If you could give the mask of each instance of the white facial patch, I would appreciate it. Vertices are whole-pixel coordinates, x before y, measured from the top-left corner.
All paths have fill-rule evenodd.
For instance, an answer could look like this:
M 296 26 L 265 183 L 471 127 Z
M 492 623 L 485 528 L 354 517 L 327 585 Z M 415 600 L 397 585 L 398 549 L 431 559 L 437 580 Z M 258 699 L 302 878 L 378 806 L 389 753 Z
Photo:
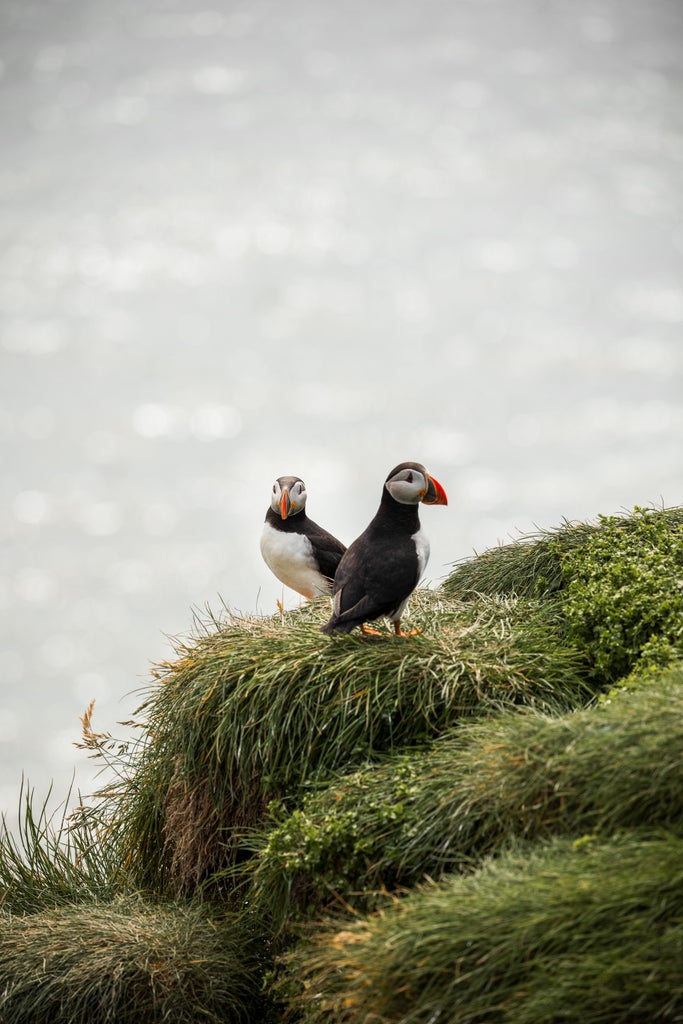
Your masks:
M 310 598 L 331 594 L 331 582 L 319 572 L 316 564 L 311 543 L 308 538 L 300 534 L 278 530 L 266 522 L 261 535 L 260 546 L 263 559 L 276 577 L 287 586 L 304 596 Z
M 418 504 L 426 492 L 427 483 L 422 473 L 416 470 L 404 471 L 384 484 L 395 501 L 404 504 Z
M 290 516 L 295 514 L 300 511 L 306 505 L 307 493 L 303 481 L 297 478 L 282 478 L 283 480 L 288 479 L 294 480 L 289 490 L 290 512 Z M 275 481 L 272 489 L 270 503 L 271 509 L 279 515 L 281 514 L 282 488 L 279 479 Z

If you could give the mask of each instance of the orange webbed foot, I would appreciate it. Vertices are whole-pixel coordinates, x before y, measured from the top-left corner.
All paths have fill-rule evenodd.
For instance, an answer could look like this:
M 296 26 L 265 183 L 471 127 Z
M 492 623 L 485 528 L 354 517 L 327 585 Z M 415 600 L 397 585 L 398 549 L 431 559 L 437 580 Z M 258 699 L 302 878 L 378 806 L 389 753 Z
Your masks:
M 396 621 L 398 622 L 394 622 L 395 635 L 405 637 L 418 635 L 422 633 L 422 629 L 416 628 L 407 631 L 401 630 L 400 625 L 400 621 Z

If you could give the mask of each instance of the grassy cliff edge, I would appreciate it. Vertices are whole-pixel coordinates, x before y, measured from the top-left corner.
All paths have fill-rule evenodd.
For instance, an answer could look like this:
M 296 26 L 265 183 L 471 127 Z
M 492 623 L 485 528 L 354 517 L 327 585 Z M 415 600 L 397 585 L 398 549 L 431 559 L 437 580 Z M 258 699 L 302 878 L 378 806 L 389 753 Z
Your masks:
M 104 790 L 65 820 L 51 822 L 29 791 L 23 794 L 20 833 L 0 836 L 0 1020 L 9 1024 L 187 1021 L 424 1024 L 490 1021 L 675 1021 L 683 1015 L 683 509 L 636 509 L 631 515 L 573 525 L 496 548 L 456 566 L 440 588 L 415 592 L 409 614 L 422 633 L 411 638 L 324 637 L 325 601 L 274 618 L 210 620 L 158 670 L 139 714 L 139 741 L 126 745 L 96 734 L 85 716 L 85 743 L 110 769 Z

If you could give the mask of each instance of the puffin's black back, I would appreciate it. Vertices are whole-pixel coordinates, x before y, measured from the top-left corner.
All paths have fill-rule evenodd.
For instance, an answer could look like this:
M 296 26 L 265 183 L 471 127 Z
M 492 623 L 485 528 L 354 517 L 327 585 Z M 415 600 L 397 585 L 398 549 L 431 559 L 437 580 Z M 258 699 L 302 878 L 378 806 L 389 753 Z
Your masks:
M 337 568 L 333 590 L 334 600 L 334 614 L 321 631 L 330 634 L 336 631 L 347 633 L 364 622 L 394 612 L 410 594 L 419 581 L 419 570 L 416 546 L 412 538 L 420 529 L 418 506 L 398 503 L 384 487 L 380 506 L 376 515 L 363 533 L 350 545 Z

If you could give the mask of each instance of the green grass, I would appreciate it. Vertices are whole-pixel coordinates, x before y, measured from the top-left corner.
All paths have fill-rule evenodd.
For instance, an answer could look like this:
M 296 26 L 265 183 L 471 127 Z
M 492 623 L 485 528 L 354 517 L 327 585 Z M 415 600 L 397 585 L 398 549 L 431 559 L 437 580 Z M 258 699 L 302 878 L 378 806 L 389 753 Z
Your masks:
M 265 1018 L 259 991 L 261 975 L 257 945 L 241 920 L 211 917 L 206 909 L 177 904 L 152 906 L 130 899 L 108 904 L 66 905 L 27 916 L 0 915 L 0 1018 L 4 1024 L 153 1024 L 165 1022 L 176 1024 L 244 1024 Z
M 457 563 L 442 584 L 442 590 L 447 596 L 463 599 L 476 599 L 482 595 L 513 595 L 530 598 L 546 598 L 562 590 L 565 582 L 562 569 L 563 556 L 568 551 L 585 543 L 595 528 L 585 523 L 566 523 L 555 531 L 548 530 L 522 536 L 510 543 L 498 545 Z
M 358 1024 L 373 1021 L 389 1024 L 460 1024 L 587 1022 L 676 1021 L 683 1015 L 683 841 L 680 837 L 625 835 L 605 843 L 557 841 L 489 860 L 478 873 L 414 892 L 373 916 L 318 928 L 288 958 L 289 977 L 283 985 L 307 1024 Z
M 18 827 L 16 833 L 9 832 L 4 817 L 0 826 L 0 910 L 17 914 L 28 914 L 50 908 L 82 902 L 109 901 L 125 887 L 116 850 L 109 845 L 95 818 L 90 818 L 87 808 L 79 807 L 69 812 L 72 791 L 55 811 L 48 812 L 51 792 L 41 805 L 37 803 L 34 792 L 27 786 L 22 786 L 19 802 Z
M 324 601 L 280 619 L 238 620 L 196 639 L 179 651 L 178 660 L 160 669 L 160 682 L 143 707 L 149 739 L 119 796 L 114 813 L 120 822 L 117 839 L 124 863 L 142 885 L 191 891 L 209 875 L 230 864 L 236 855 L 236 834 L 261 822 L 269 799 L 282 798 L 295 805 L 305 787 L 341 768 L 361 764 L 386 752 L 422 744 L 458 722 L 505 707 L 524 705 L 551 712 L 584 705 L 594 691 L 586 680 L 581 655 L 558 639 L 554 612 L 550 606 L 513 599 L 455 603 L 427 590 L 413 597 L 413 619 L 425 632 L 412 638 L 324 637 L 318 630 L 328 611 Z
M 138 717 L 139 739 L 124 745 L 93 731 L 90 708 L 84 716 L 84 745 L 104 761 L 110 778 L 87 806 L 52 816 L 27 788 L 22 792 L 19 832 L 0 828 L 0 1021 L 4 1024 L 216 1021 L 329 1024 L 607 1023 L 682 1020 L 683 731 L 683 509 L 635 510 L 631 515 L 572 525 L 496 549 L 458 567 L 439 591 L 416 591 L 405 623 L 424 630 L 412 638 L 321 635 L 330 608 L 324 600 L 274 618 L 211 618 L 158 670 Z M 274 949 L 289 951 L 279 984 L 271 972 Z M 273 982 L 282 1007 L 261 995 Z
M 443 592 L 449 596 L 477 600 L 481 594 L 518 595 L 554 601 L 566 640 L 583 651 L 597 685 L 607 686 L 640 666 L 662 667 L 683 656 L 683 507 L 657 509 L 636 507 L 629 516 L 600 516 L 595 524 L 567 524 L 559 530 L 543 532 L 493 549 L 456 567 L 443 584 Z
M 579 552 L 597 535 L 603 534 L 607 525 L 615 528 L 619 535 L 627 540 L 642 529 L 643 510 L 655 521 L 660 530 L 673 535 L 683 526 L 683 506 L 664 509 L 634 510 L 634 513 L 618 517 L 599 517 L 595 523 L 566 523 L 554 530 L 540 530 L 536 533 L 522 536 L 511 543 L 497 546 L 457 564 L 442 585 L 442 591 L 450 597 L 475 598 L 479 595 L 517 595 L 527 597 L 546 598 L 564 590 L 572 574 L 564 566 L 573 553 Z M 620 557 L 618 547 L 612 551 L 614 558 Z M 642 564 L 647 568 L 647 551 Z
M 273 808 L 274 828 L 253 835 L 258 860 L 244 863 L 243 876 L 251 882 L 249 901 L 270 915 L 275 928 L 281 928 L 299 915 L 343 902 L 361 908 L 375 904 L 386 889 L 404 888 L 453 870 L 471 870 L 484 856 L 517 838 L 536 839 L 562 834 L 576 837 L 587 832 L 609 835 L 617 829 L 659 826 L 683 834 L 683 665 L 652 680 L 644 679 L 631 692 L 623 691 L 599 707 L 558 716 L 511 712 L 464 724 L 444 734 L 430 749 L 392 756 L 383 763 L 333 778 L 329 785 L 307 796 L 300 807 L 289 813 L 278 807 Z

